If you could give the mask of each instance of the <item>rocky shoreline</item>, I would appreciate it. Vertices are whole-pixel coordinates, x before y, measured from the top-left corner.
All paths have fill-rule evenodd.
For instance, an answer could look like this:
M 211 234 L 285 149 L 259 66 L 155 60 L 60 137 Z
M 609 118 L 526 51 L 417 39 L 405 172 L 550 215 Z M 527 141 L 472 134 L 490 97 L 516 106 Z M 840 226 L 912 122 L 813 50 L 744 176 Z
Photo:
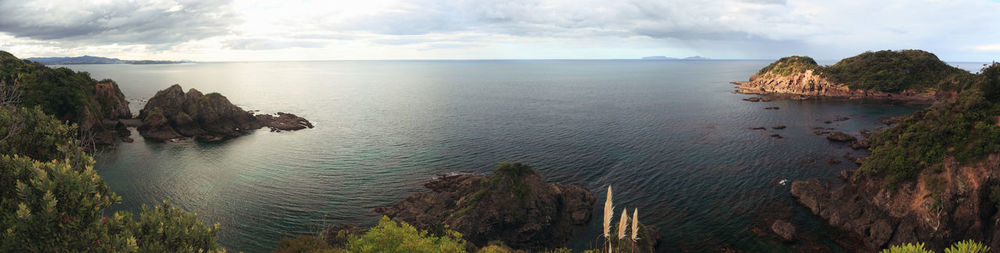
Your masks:
M 805 72 L 786 75 L 771 74 L 759 75 L 751 75 L 748 81 L 734 81 L 730 83 L 736 86 L 736 93 L 746 94 L 777 95 L 782 98 L 801 100 L 819 97 L 828 97 L 854 99 L 867 99 L 896 101 L 921 104 L 929 104 L 940 99 L 954 98 L 955 92 L 919 92 L 911 90 L 906 90 L 899 92 L 888 92 L 849 88 L 847 84 L 833 82 L 817 74 L 812 70 L 806 70 Z
M 856 174 L 852 171 L 847 173 L 846 183 L 838 187 L 832 187 L 815 179 L 792 182 L 791 193 L 798 202 L 833 226 L 844 231 L 854 233 L 864 239 L 864 250 L 875 250 L 904 243 L 925 242 L 929 248 L 940 250 L 952 242 L 969 239 L 988 243 L 992 247 L 1000 246 L 1000 233 L 994 233 L 995 229 L 1000 227 L 1000 218 L 995 215 L 997 207 L 988 185 L 995 184 L 1000 175 L 996 169 L 1000 164 L 1000 156 L 992 155 L 984 162 L 971 166 L 961 166 L 953 160 L 946 161 L 940 174 L 928 171 L 923 172 L 916 181 L 902 184 L 894 192 L 884 187 L 883 180 Z M 941 177 L 945 181 L 940 184 L 927 182 Z M 931 187 L 944 187 L 933 194 Z

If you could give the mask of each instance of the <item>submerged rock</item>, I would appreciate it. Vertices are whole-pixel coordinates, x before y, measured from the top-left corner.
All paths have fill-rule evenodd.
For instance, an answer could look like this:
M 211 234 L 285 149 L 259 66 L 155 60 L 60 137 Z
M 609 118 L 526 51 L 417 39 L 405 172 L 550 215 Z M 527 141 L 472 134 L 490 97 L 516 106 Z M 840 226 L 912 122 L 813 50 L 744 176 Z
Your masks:
M 202 141 L 214 142 L 241 135 L 249 131 L 261 128 L 265 126 L 285 130 L 296 130 L 314 127 L 308 121 L 293 114 L 279 113 L 277 117 L 270 115 L 255 115 L 234 105 L 224 96 L 218 93 L 210 93 L 206 95 L 195 89 L 191 89 L 185 94 L 180 85 L 176 84 L 156 93 L 147 103 L 140 113 L 139 118 L 142 122 L 138 129 L 141 135 L 145 138 L 162 141 L 192 137 Z
M 586 225 L 591 219 L 595 198 L 593 194 L 581 186 L 546 183 L 541 174 L 526 165 L 503 163 L 494 170 L 494 176 L 459 175 L 445 176 L 424 185 L 433 192 L 415 194 L 392 206 L 375 208 L 376 212 L 424 229 L 440 224 L 444 224 L 463 234 L 464 238 L 479 246 L 485 246 L 489 241 L 498 240 L 513 248 L 538 250 L 562 247 L 571 239 L 573 231 Z
M 795 238 L 796 230 L 795 226 L 791 223 L 785 220 L 776 220 L 771 226 L 771 230 L 780 237 L 783 241 L 793 241 Z
M 830 141 L 844 142 L 848 142 L 855 141 L 856 139 L 857 138 L 846 133 L 839 131 L 835 131 L 833 132 L 832 132 L 827 135 L 827 139 L 832 140 Z

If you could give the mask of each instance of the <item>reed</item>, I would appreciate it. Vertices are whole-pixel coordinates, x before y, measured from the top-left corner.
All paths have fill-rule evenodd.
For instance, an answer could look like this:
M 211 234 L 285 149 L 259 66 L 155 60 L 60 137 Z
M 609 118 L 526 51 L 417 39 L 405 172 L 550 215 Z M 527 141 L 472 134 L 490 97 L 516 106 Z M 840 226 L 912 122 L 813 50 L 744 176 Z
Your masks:
M 618 227 L 618 241 L 620 242 L 624 239 L 626 235 L 626 231 L 628 230 L 628 220 L 629 218 L 627 212 L 627 208 L 624 208 L 620 217 L 621 217 Z
M 634 243 L 638 238 L 637 236 L 638 232 L 638 215 L 637 217 L 638 212 L 637 208 L 635 208 L 632 217 L 631 239 Z
M 603 221 L 604 235 L 606 243 L 608 247 L 608 253 L 612 252 L 611 251 L 610 234 L 610 228 L 611 220 L 613 215 L 612 194 L 612 189 L 610 185 L 608 187 L 606 201 L 604 207 L 604 214 Z

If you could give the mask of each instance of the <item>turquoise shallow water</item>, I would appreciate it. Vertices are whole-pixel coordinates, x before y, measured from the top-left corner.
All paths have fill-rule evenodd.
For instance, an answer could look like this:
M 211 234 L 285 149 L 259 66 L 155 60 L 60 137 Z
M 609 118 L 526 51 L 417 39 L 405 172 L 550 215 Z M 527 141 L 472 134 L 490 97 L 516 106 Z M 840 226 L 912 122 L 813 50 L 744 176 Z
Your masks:
M 257 132 L 219 144 L 128 142 L 98 156 L 98 171 L 125 202 L 117 209 L 138 210 L 139 206 L 168 200 L 198 214 L 206 223 L 221 223 L 220 243 L 231 250 L 263 253 L 272 249 L 281 237 L 316 232 L 325 224 L 351 223 L 372 224 L 379 218 L 370 209 L 399 201 L 413 193 L 424 191 L 421 185 L 439 173 L 489 173 L 498 162 L 525 162 L 539 169 L 550 181 L 585 185 L 603 202 L 606 185 L 614 185 L 616 207 L 639 208 L 640 220 L 663 228 L 666 250 L 700 251 L 724 247 L 755 251 L 794 250 L 795 244 L 784 244 L 752 232 L 775 217 L 795 220 L 812 242 L 838 250 L 829 239 L 831 232 L 793 201 L 781 179 L 797 180 L 817 177 L 833 181 L 838 171 L 856 167 L 841 157 L 859 153 L 813 134 L 813 127 L 831 127 L 850 133 L 880 127 L 879 118 L 910 113 L 915 107 L 836 100 L 751 103 L 740 100 L 748 95 L 734 94 L 729 81 L 745 79 L 769 61 L 364 61 L 214 63 L 163 65 L 74 65 L 68 67 L 118 81 L 137 114 L 143 100 L 171 84 L 224 94 L 238 106 L 263 112 L 291 112 L 310 119 L 317 128 L 294 132 Z M 579 250 L 599 234 L 598 218 L 571 245 Z M 760 131 L 749 127 L 787 125 L 787 129 Z M 822 123 L 845 115 L 852 119 L 828 124 Z M 781 110 L 763 110 L 774 105 Z M 843 163 L 827 164 L 833 158 Z

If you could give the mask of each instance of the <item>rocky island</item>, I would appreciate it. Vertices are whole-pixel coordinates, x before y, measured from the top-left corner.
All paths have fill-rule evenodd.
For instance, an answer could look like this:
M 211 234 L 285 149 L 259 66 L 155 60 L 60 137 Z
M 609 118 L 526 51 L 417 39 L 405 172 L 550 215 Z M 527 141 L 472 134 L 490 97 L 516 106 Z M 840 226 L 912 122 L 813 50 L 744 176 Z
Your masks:
M 256 115 L 232 104 L 226 97 L 218 93 L 203 94 L 194 88 L 185 93 L 180 85 L 175 84 L 156 93 L 147 103 L 138 116 L 142 123 L 138 128 L 140 135 L 148 139 L 163 141 L 181 138 L 190 137 L 203 141 L 212 142 L 220 141 L 241 135 L 249 131 L 268 126 L 272 131 L 291 130 L 297 130 L 314 127 L 309 121 L 293 114 L 279 112 L 276 116 L 270 115 Z
M 790 95 L 799 99 L 814 97 L 838 97 L 856 99 L 882 99 L 924 103 L 929 103 L 939 99 L 953 97 L 956 91 L 962 89 L 961 84 L 972 76 L 969 72 L 953 67 L 939 60 L 934 54 L 919 50 L 910 50 L 894 51 L 886 51 L 868 52 L 842 60 L 831 66 L 820 66 L 811 57 L 797 56 L 784 57 L 765 67 L 745 81 L 731 82 L 737 86 L 737 93 Z

